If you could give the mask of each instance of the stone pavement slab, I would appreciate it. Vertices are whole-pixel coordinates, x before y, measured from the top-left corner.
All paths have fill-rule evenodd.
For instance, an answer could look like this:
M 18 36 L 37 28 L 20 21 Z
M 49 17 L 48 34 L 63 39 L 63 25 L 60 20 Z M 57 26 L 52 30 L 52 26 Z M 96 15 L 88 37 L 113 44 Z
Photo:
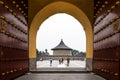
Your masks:
M 86 66 L 86 61 L 76 60 L 70 60 L 69 66 L 67 66 L 67 62 L 68 61 L 64 60 L 63 64 L 59 64 L 59 61 L 58 60 L 54 60 L 52 61 L 52 65 L 50 65 L 50 61 L 48 60 L 45 60 L 41 61 L 37 61 L 36 65 L 37 63 L 37 68 L 49 68 L 47 67 L 52 68 L 52 67 L 55 68 L 66 68 L 64 67 L 69 68 L 85 68 Z
M 13 80 L 105 80 L 105 79 L 99 76 L 92 73 L 86 71 L 85 69 L 86 65 L 85 66 L 85 61 L 74 61 L 76 60 L 71 61 L 69 66 L 66 66 L 66 61 L 64 61 L 64 63 L 60 65 L 58 61 L 56 60 L 53 61 L 52 66 L 50 66 L 50 64 L 49 60 L 46 60 L 42 61 L 38 61 L 37 64 L 37 69 L 33 71 L 30 71 L 35 73 L 29 73 L 19 77 Z
M 87 73 L 92 71 L 88 71 L 84 68 L 70 68 L 64 67 L 66 68 L 39 68 L 35 70 L 30 71 L 30 72 L 35 73 Z
M 29 73 L 31 74 L 27 74 L 13 80 L 105 80 L 105 79 L 97 75 L 89 73 L 41 73 L 43 74 L 37 73 Z

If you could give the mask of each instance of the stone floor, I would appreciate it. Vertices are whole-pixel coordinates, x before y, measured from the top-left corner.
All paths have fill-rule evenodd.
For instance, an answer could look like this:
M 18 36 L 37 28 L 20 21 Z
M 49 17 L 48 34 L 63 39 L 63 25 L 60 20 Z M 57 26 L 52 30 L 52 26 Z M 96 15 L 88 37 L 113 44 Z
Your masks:
M 37 64 L 37 69 L 34 71 L 30 71 L 34 73 L 28 73 L 13 80 L 105 80 L 105 79 L 99 76 L 92 73 L 86 71 L 85 68 L 86 66 L 85 61 L 75 60 L 70 61 L 70 65 L 68 66 L 67 67 L 66 62 L 65 60 L 63 64 L 58 64 L 60 63 L 56 60 L 54 60 L 51 66 L 49 60 L 45 60 L 43 61 L 38 61 Z
M 22 76 L 16 79 L 13 80 L 105 80 L 105 79 L 99 76 L 92 73 L 29 73 L 27 74 Z
M 63 64 L 59 64 L 59 61 L 58 60 L 54 60 L 52 61 L 52 65 L 50 65 L 50 61 L 48 60 L 45 60 L 41 61 L 37 61 L 36 65 L 37 63 L 37 68 L 85 68 L 86 66 L 86 61 L 76 60 L 70 60 L 69 66 L 67 66 L 67 62 L 68 61 L 64 60 Z

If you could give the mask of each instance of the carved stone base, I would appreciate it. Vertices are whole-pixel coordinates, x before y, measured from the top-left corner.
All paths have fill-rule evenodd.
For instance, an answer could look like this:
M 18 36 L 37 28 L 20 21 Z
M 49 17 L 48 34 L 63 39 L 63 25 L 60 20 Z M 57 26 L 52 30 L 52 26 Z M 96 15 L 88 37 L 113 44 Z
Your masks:
M 88 71 L 92 71 L 92 58 L 86 58 L 86 68 Z
M 29 71 L 31 71 L 36 70 L 36 58 L 29 58 Z

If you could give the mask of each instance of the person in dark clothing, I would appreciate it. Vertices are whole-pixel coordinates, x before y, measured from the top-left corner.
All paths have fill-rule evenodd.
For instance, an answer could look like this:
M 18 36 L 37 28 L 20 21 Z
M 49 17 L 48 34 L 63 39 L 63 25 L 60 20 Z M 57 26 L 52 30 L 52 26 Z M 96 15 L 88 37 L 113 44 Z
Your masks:
M 69 56 L 67 59 L 67 66 L 69 66 L 70 60 Z
M 61 58 L 59 58 L 59 64 L 61 64 Z
M 52 66 L 52 58 L 50 58 L 50 66 Z
M 63 64 L 64 59 L 62 57 L 61 62 Z

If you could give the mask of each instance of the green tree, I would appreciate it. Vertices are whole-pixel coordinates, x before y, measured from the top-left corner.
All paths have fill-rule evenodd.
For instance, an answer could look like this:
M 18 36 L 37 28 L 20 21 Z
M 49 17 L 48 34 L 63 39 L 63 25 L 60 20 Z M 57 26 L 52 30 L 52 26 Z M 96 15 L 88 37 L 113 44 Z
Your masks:
M 39 52 L 37 48 L 36 51 L 36 55 L 39 55 Z
M 81 52 L 77 50 L 72 50 L 71 52 L 72 56 L 78 56 L 85 57 L 86 56 L 86 52 Z

